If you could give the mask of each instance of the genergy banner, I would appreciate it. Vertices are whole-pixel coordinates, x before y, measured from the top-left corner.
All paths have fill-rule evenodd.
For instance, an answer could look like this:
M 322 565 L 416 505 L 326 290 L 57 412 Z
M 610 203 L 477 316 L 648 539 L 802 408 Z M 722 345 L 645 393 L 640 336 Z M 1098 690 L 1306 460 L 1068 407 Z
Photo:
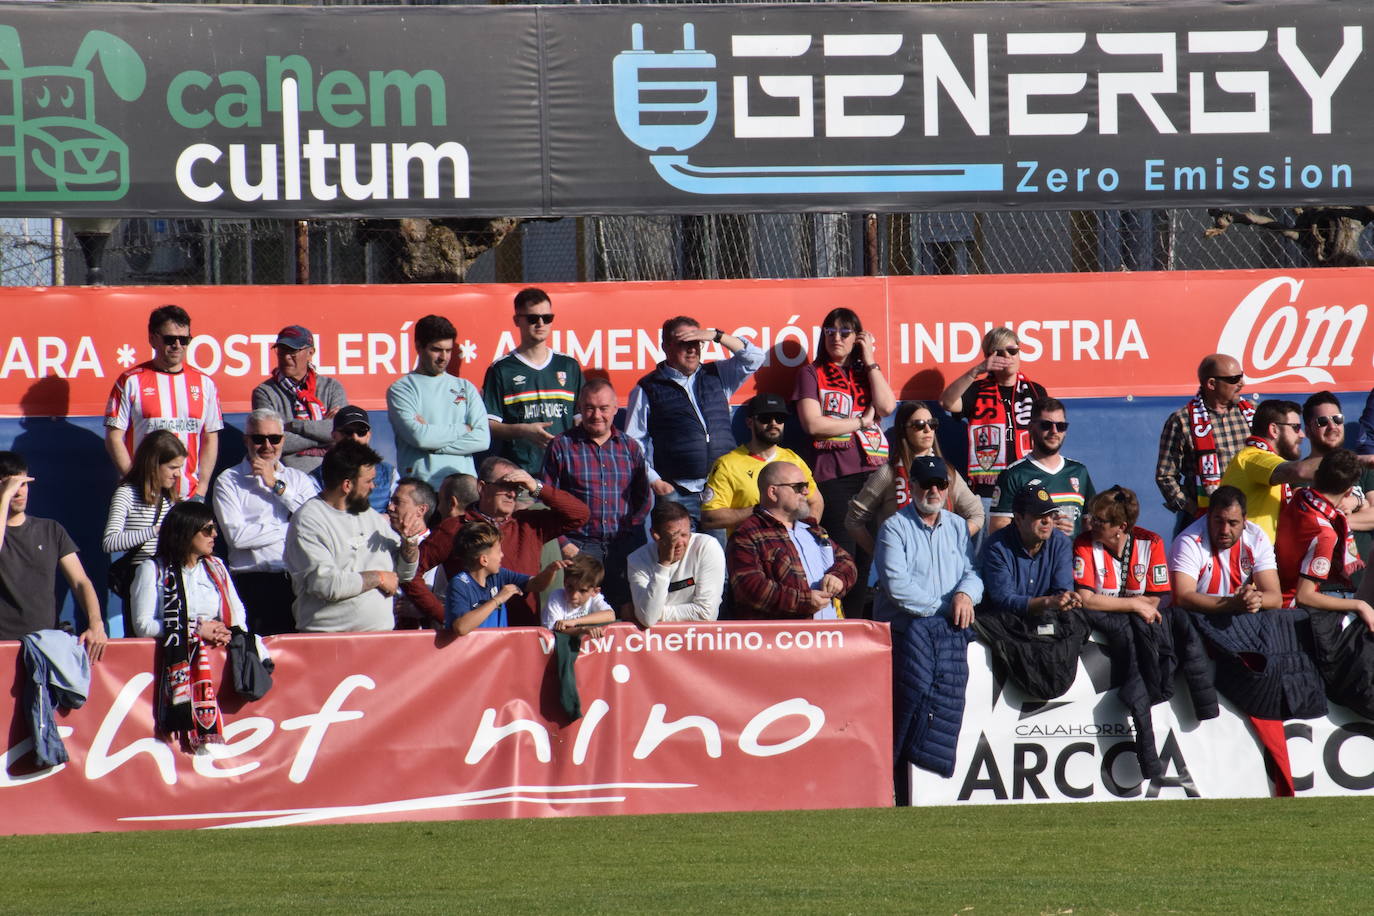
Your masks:
M 1077 679 L 1064 695 L 1048 702 L 1028 697 L 1015 683 L 998 679 L 993 672 L 989 648 L 979 642 L 969 645 L 970 674 L 954 775 L 947 779 L 917 768 L 911 768 L 911 804 L 927 805 L 1202 798 L 1268 797 L 1273 794 L 1262 751 L 1245 715 L 1223 697 L 1218 717 L 1198 722 L 1186 689 L 1181 685 L 1172 700 L 1152 707 L 1154 738 L 1165 773 L 1151 780 L 1142 777 L 1135 753 L 1137 735 L 1126 710 L 1111 685 L 1111 664 L 1105 646 L 1092 641 L 1081 649 Z M 1331 705 L 1327 717 L 1287 721 L 1285 728 L 1294 783 L 1299 796 L 1368 794 L 1374 787 L 1374 724 L 1339 706 Z
M 1284 271 L 1164 272 L 1133 274 L 1019 275 L 563 284 L 546 285 L 556 313 L 552 345 L 613 382 L 622 396 L 661 359 L 661 321 L 678 313 L 750 339 L 767 351 L 766 365 L 734 396 L 739 403 L 761 390 L 790 394 L 796 368 L 818 352 L 821 320 L 832 307 L 853 307 L 877 335 L 881 364 L 903 398 L 935 398 L 948 382 L 980 358 L 980 338 L 993 325 L 1010 325 L 1022 336 L 1024 372 L 1060 397 L 1187 395 L 1195 392 L 1199 357 L 1218 350 L 1240 358 L 1249 382 L 1268 392 L 1350 391 L 1374 388 L 1374 335 L 1368 335 L 1368 268 Z M 271 343 L 285 324 L 304 324 L 317 335 L 317 369 L 342 381 L 351 402 L 372 409 L 384 406 L 386 386 L 414 366 L 413 324 L 426 313 L 449 316 L 458 330 L 454 371 L 480 384 L 486 367 L 517 344 L 511 304 L 518 285 L 296 286 L 6 289 L 6 326 L 0 334 L 0 415 L 87 416 L 102 414 L 113 382 L 126 369 L 152 356 L 145 325 L 150 310 L 172 301 L 193 315 L 192 364 L 215 376 L 225 411 L 247 411 L 252 390 L 276 365 Z M 703 349 L 707 360 L 726 355 L 710 342 Z
M 225 679 L 220 688 L 227 743 L 207 756 L 188 755 L 156 736 L 153 729 L 154 641 L 117 639 L 94 670 L 91 696 L 81 709 L 58 715 L 57 725 L 71 759 L 67 764 L 36 770 L 26 710 L 15 709 L 17 689 L 0 695 L 0 717 L 11 723 L 0 775 L 0 834 L 564 815 L 883 806 L 892 804 L 890 642 L 885 624 L 848 622 L 669 625 L 646 631 L 618 624 L 587 644 L 574 666 L 584 717 L 573 723 L 561 707 L 551 633 L 533 628 L 478 632 L 459 639 L 416 633 L 285 636 L 268 640 L 276 666 L 273 689 L 259 702 L 242 704 Z M 16 642 L 0 643 L 0 670 L 22 671 Z

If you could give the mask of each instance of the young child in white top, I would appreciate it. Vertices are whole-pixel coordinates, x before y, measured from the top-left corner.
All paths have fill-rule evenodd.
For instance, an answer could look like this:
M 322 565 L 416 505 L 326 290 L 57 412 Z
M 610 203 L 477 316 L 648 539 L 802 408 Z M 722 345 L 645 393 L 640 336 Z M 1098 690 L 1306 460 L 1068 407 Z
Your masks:
M 557 631 L 566 631 L 612 623 L 615 619 L 615 612 L 602 596 L 600 585 L 604 576 L 604 567 L 600 561 L 584 554 L 580 554 L 571 560 L 564 569 L 564 587 L 551 593 L 542 612 L 541 622 L 544 627 Z

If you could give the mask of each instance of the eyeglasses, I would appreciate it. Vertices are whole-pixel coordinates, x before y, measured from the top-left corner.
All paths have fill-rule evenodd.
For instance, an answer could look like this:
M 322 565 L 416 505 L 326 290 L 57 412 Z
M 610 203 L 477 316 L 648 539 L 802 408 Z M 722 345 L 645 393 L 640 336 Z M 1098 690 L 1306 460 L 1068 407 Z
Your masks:
M 827 337 L 837 337 L 842 340 L 846 339 L 855 333 L 853 329 L 843 328 L 826 327 L 822 329 L 822 333 Z
M 939 423 L 938 419 L 919 419 L 910 421 L 906 424 L 906 428 L 920 431 L 924 431 L 928 429 L 932 431 L 938 429 Z
M 1043 432 L 1047 432 L 1056 431 L 1060 433 L 1065 433 L 1069 427 L 1068 421 L 1057 421 L 1039 420 L 1037 423 L 1039 429 Z
M 918 487 L 923 490 L 936 489 L 943 490 L 949 488 L 949 480 L 943 477 L 918 481 Z
M 1343 426 L 1345 421 L 1344 415 L 1338 413 L 1333 415 L 1325 416 L 1317 416 L 1312 419 L 1317 428 L 1325 428 L 1330 425 L 1339 426 Z
M 210 522 L 198 530 L 200 534 L 213 537 L 217 534 L 217 528 L 215 522 Z
M 533 325 L 544 324 L 551 324 L 554 319 L 554 312 L 540 314 L 522 314 L 518 316 Z
M 1302 424 L 1297 422 L 1292 423 L 1284 422 L 1279 422 L 1274 425 L 1291 428 L 1296 433 L 1300 433 L 1302 430 Z
M 794 483 L 776 484 L 778 486 L 791 489 L 800 496 L 807 496 L 810 486 L 808 482 L 803 481 Z
M 764 425 L 785 425 L 785 416 L 779 415 L 768 415 L 766 416 L 759 416 L 754 418 L 755 422 Z
M 993 350 L 991 355 L 1007 358 L 1017 356 L 1020 351 L 1020 347 L 1013 346 Z
M 1108 527 L 1114 525 L 1114 521 L 1094 515 L 1089 516 L 1088 520 L 1091 525 L 1102 527 Z
M 345 427 L 338 432 L 342 435 L 359 438 L 367 435 L 370 431 L 370 427 L 367 427 L 354 425 Z
M 275 445 L 279 444 L 283 441 L 284 435 L 280 434 L 250 434 L 249 437 L 254 445 L 262 445 L 268 443 Z
M 1212 376 L 1211 378 L 1215 380 L 1224 382 L 1228 384 L 1235 385 L 1241 384 L 1244 378 L 1244 374 L 1236 374 L 1238 375 L 1222 376 Z
M 161 339 L 164 347 L 168 347 L 179 346 L 183 348 L 188 347 L 192 339 L 190 335 L 161 334 Z

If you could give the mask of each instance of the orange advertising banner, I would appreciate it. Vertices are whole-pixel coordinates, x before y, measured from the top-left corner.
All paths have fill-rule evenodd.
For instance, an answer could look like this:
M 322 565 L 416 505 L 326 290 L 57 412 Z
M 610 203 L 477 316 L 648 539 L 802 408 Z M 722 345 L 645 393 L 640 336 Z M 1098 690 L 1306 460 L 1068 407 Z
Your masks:
M 862 620 L 797 623 L 670 624 L 646 630 L 619 623 L 585 644 L 573 667 L 583 716 L 573 722 L 561 705 L 552 633 L 536 628 L 479 631 L 458 639 L 426 633 L 291 635 L 267 639 L 276 666 L 272 690 L 258 702 L 241 702 L 215 660 L 226 744 L 196 756 L 154 734 L 154 640 L 114 640 L 94 669 L 90 697 L 80 709 L 58 713 L 56 725 L 70 760 L 39 769 L 19 688 L 0 695 L 0 716 L 10 724 L 0 775 L 0 833 L 9 834 L 449 819 L 885 806 L 892 804 L 890 637 L 887 626 Z M 0 670 L 23 672 L 18 643 L 0 642 Z
M 751 339 L 769 353 L 765 367 L 735 396 L 741 402 L 760 389 L 790 395 L 795 368 L 817 352 L 820 321 L 833 306 L 852 307 L 878 338 L 882 364 L 902 396 L 931 398 L 980 357 L 979 342 L 986 329 L 1002 323 L 1016 328 L 1024 343 L 1023 371 L 1061 397 L 1188 395 L 1196 390 L 1195 368 L 1201 356 L 1218 350 L 1240 358 L 1250 383 L 1271 392 L 1374 388 L 1374 335 L 1365 335 L 1370 268 L 1324 270 L 1176 272 L 558 284 L 545 285 L 555 307 L 554 346 L 596 373 L 607 374 L 622 395 L 661 358 L 658 329 L 666 318 L 682 314 Z M 456 371 L 480 385 L 486 367 L 517 344 L 511 301 L 519 285 L 471 285 L 7 288 L 4 347 L 0 362 L 0 416 L 93 416 L 102 413 L 112 384 L 122 371 L 151 356 L 145 323 L 152 308 L 174 301 L 193 315 L 192 364 L 215 376 L 226 413 L 249 410 L 251 391 L 275 366 L 271 345 L 280 327 L 301 323 L 316 333 L 318 370 L 339 379 L 352 401 L 369 409 L 383 407 L 387 385 L 414 365 L 413 324 L 425 314 L 445 314 L 458 328 Z M 706 360 L 725 355 L 717 344 L 706 345 Z

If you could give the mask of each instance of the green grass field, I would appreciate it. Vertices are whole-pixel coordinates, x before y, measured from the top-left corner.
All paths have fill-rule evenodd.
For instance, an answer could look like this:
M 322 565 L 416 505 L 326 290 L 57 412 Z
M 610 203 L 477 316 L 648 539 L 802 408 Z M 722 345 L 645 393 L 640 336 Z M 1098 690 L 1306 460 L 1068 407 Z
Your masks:
M 4 883 L 0 912 L 328 912 L 767 912 L 836 914 L 882 912 L 979 913 L 1350 913 L 1374 910 L 1374 871 L 1369 862 L 1372 801 L 1361 797 L 1293 800 L 1191 801 L 457 822 L 0 838 Z

